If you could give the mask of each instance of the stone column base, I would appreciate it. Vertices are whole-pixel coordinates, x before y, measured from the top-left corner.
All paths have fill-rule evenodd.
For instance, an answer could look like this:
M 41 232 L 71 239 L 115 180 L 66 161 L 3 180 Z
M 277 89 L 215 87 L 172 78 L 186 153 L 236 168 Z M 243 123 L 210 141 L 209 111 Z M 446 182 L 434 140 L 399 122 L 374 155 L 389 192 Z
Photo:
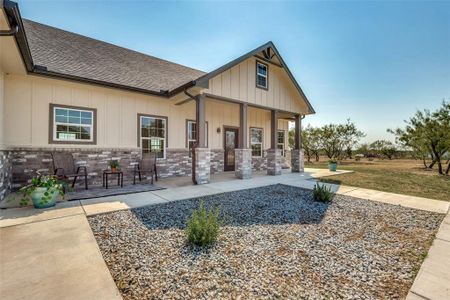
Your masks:
M 291 150 L 291 171 L 294 172 L 304 172 L 304 153 L 303 149 L 298 149 L 296 150 Z
M 196 185 L 197 184 L 206 184 L 210 182 L 210 149 L 208 148 L 195 148 L 195 175 L 194 173 Z
M 281 163 L 281 150 L 279 149 L 270 149 L 268 150 L 267 151 L 267 174 L 270 175 L 281 175 L 282 166 Z
M 250 179 L 252 176 L 252 150 L 250 149 L 235 149 L 235 174 L 237 178 L 242 179 Z

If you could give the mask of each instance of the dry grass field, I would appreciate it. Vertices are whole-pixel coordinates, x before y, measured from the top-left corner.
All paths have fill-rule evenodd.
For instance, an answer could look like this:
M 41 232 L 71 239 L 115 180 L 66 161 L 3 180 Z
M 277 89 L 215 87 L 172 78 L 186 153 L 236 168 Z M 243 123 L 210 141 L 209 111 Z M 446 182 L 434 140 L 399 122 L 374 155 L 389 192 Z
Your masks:
M 421 162 L 422 161 L 407 159 L 381 160 L 377 159 L 370 161 L 363 159 L 360 161 L 350 160 L 346 160 L 339 163 L 338 169 L 349 170 L 353 170 L 354 173 L 339 175 L 321 179 L 322 182 L 332 183 L 365 188 L 416 196 L 441 200 L 450 201 L 450 176 L 443 176 L 438 174 L 436 170 L 425 170 Z M 321 158 L 321 161 L 317 162 L 306 163 L 304 167 L 319 168 L 327 168 L 327 158 Z

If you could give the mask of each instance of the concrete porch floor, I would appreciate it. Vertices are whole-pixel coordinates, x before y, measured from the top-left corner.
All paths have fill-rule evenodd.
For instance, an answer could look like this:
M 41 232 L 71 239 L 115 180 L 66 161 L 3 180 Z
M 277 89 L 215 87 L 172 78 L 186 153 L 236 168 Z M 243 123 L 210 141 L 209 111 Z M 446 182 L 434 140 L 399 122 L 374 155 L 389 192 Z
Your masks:
M 244 180 L 235 179 L 233 172 L 214 175 L 210 184 L 193 186 L 190 177 L 167 179 L 162 179 L 156 184 L 167 187 L 163 190 L 59 203 L 53 208 L 38 210 L 30 207 L 0 210 L 0 296 L 4 299 L 121 299 L 120 295 L 102 257 L 87 221 L 86 216 L 166 202 L 281 183 L 302 188 L 312 189 L 316 182 L 314 178 L 341 174 L 347 171 L 333 172 L 320 169 L 305 169 L 305 173 L 291 173 L 286 169 L 281 176 L 267 176 L 263 173 L 256 172 L 252 179 Z M 449 235 L 450 229 L 449 214 L 450 202 L 441 201 L 352 187 L 327 184 L 334 192 L 364 199 L 448 214 L 447 215 L 410 291 L 409 299 L 449 299 L 450 273 L 448 269 L 450 265 L 450 242 Z
M 159 180 L 155 185 L 165 188 L 172 188 L 190 186 L 194 185 L 190 176 L 184 177 L 178 177 L 164 178 Z M 331 171 L 324 169 L 305 168 L 304 173 L 299 173 L 302 177 L 302 179 L 310 179 L 349 173 L 354 171 L 343 170 Z M 215 183 L 231 181 L 238 180 L 235 175 L 234 171 L 229 171 L 210 175 L 210 183 Z M 267 176 L 272 177 L 274 176 L 268 176 L 266 171 L 254 171 L 252 174 L 252 178 L 258 178 Z M 282 175 L 291 174 L 291 169 L 282 169 Z

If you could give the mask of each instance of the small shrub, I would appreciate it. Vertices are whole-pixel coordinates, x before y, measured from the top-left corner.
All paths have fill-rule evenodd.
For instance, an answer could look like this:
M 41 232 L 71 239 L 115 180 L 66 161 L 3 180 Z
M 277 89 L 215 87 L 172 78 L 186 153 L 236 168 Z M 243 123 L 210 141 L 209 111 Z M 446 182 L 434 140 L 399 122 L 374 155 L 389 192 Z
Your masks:
M 190 245 L 205 246 L 213 243 L 216 241 L 219 231 L 220 227 L 220 223 L 218 218 L 219 214 L 219 209 L 207 211 L 204 205 L 201 201 L 199 208 L 193 211 L 191 216 L 187 222 L 187 226 L 185 230 L 186 236 L 188 241 Z
M 331 190 L 331 187 L 329 187 L 324 184 L 320 185 L 321 184 L 316 183 L 313 190 L 313 194 L 314 200 L 322 202 L 331 202 L 333 198 L 334 194 Z

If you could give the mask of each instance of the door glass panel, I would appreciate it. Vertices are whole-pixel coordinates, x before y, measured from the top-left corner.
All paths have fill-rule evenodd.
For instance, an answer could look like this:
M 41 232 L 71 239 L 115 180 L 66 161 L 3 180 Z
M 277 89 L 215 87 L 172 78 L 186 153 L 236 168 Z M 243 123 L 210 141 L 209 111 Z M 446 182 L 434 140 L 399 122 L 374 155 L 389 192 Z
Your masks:
M 227 166 L 234 166 L 235 162 L 234 152 L 235 146 L 235 141 L 236 135 L 234 131 L 226 131 L 226 143 L 225 147 L 226 157 L 226 162 Z

